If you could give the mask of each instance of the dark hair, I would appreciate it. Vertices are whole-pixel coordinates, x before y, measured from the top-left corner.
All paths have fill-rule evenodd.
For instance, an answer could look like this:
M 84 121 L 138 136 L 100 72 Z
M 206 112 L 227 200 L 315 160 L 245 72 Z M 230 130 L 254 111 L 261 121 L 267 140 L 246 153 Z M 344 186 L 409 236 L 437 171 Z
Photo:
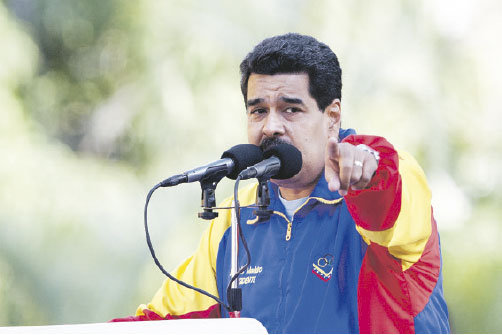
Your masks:
M 337 57 L 327 45 L 318 41 L 313 37 L 292 33 L 276 36 L 261 41 L 240 64 L 241 78 L 241 89 L 246 105 L 247 103 L 247 89 L 249 76 L 253 73 L 270 75 L 284 73 L 307 73 L 309 77 L 309 93 L 316 101 L 319 109 L 323 111 L 336 98 L 341 99 L 341 70 Z

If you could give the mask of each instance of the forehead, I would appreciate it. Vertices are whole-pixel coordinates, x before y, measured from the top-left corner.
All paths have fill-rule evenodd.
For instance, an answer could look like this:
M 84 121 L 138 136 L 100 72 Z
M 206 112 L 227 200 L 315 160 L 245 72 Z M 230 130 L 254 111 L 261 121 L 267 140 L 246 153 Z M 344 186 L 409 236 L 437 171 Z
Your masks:
M 292 74 L 283 74 L 265 75 L 252 73 L 248 80 L 248 90 L 247 98 L 248 100 L 260 98 L 265 99 L 272 99 L 276 97 L 285 96 L 310 97 L 309 90 L 309 78 L 306 73 Z

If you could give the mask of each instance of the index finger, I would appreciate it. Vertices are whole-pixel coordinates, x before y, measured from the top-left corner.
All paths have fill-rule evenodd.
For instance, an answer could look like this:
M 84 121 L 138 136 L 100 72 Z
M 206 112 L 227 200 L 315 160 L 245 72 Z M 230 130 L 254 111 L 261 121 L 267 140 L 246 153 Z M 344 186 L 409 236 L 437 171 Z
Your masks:
M 333 192 L 338 190 L 340 186 L 338 161 L 339 159 L 339 147 L 338 142 L 336 138 L 329 138 L 326 145 L 325 158 L 325 178 L 328 183 L 328 189 Z
M 350 186 L 350 181 L 354 163 L 354 155 L 355 157 L 354 147 L 350 144 L 346 144 L 339 147 L 340 157 L 339 164 L 340 174 L 339 172 L 340 186 L 339 192 L 342 196 L 346 195 Z
M 340 147 L 339 143 L 337 139 L 331 136 L 328 140 L 326 148 L 326 159 L 328 159 L 338 161 L 340 157 Z

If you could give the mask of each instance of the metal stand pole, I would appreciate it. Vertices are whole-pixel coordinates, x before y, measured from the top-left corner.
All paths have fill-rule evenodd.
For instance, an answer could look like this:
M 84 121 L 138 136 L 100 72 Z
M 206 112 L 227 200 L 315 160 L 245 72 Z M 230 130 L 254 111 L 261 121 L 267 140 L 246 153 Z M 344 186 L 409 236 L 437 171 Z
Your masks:
M 237 219 L 237 214 L 235 208 L 235 202 L 232 210 L 231 231 L 231 268 L 230 279 L 238 272 L 238 259 L 239 243 L 239 239 Z M 240 318 L 240 310 L 237 311 L 233 311 L 229 313 L 231 318 Z M 231 289 L 238 289 L 238 277 L 232 284 Z

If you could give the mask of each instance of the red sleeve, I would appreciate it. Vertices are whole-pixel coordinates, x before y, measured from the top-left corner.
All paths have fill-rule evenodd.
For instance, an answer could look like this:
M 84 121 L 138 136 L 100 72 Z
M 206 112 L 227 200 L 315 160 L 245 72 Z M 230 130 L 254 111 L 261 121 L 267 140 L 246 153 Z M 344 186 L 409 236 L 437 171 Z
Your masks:
M 353 145 L 364 144 L 379 152 L 380 158 L 379 165 L 367 189 L 363 190 L 355 190 L 349 189 L 348 193 L 345 197 L 348 209 L 357 225 L 367 230 L 376 231 L 386 230 L 392 227 L 399 214 L 401 206 L 401 188 L 402 184 L 398 169 L 398 153 L 390 143 L 382 137 L 361 135 L 350 135 L 342 141 Z
M 173 315 L 167 314 L 165 318 L 148 309 L 143 310 L 144 315 L 130 316 L 122 318 L 118 318 L 110 320 L 109 322 L 118 322 L 141 321 L 155 321 L 162 320 L 185 319 L 190 319 L 213 318 L 221 318 L 221 313 L 219 304 L 215 304 L 210 307 L 206 310 L 200 311 L 196 311 L 181 315 Z

